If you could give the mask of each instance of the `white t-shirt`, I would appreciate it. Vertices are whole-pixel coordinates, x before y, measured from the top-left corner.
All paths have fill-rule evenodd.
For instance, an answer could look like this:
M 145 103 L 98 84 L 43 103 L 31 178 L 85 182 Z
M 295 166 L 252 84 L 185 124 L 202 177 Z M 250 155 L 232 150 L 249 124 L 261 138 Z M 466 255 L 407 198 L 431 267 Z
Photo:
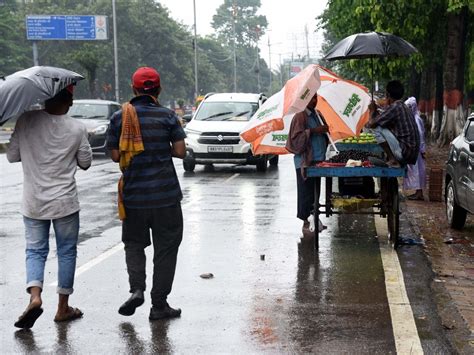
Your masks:
M 22 115 L 18 120 L 7 151 L 7 157 L 10 162 L 22 162 L 24 178 L 23 198 L 21 211 L 23 215 L 30 218 L 43 220 L 61 218 L 79 211 L 79 206 L 75 178 L 74 178 L 78 165 L 82 168 L 86 169 L 91 165 L 92 153 L 88 140 L 86 127 L 80 122 L 66 115 L 52 115 L 44 111 L 31 111 Z

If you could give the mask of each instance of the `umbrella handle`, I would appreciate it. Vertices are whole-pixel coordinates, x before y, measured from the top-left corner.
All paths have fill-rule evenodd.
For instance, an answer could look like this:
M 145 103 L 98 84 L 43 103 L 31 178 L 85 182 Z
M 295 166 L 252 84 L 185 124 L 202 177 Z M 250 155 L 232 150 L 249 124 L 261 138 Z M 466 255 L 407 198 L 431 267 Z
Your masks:
M 332 145 L 337 155 L 338 153 L 339 155 L 339 151 L 336 146 L 334 142 L 329 133 L 326 133 L 327 136 L 331 145 Z M 321 118 L 317 110 L 315 110 L 316 115 L 321 125 L 324 125 L 324 123 Z
M 374 60 L 372 56 L 371 59 L 371 79 L 372 77 L 371 84 L 371 94 L 372 102 L 374 99 Z

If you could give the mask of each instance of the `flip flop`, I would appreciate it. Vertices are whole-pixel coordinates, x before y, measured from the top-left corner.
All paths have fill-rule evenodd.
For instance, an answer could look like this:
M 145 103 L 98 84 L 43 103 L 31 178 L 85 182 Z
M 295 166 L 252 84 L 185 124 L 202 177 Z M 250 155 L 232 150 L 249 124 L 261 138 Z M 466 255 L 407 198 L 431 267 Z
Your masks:
M 34 324 L 39 317 L 43 312 L 43 309 L 40 307 L 34 307 L 26 310 L 19 318 L 14 324 L 15 327 L 26 329 L 32 328 Z
M 60 317 L 56 316 L 55 315 L 54 321 L 57 322 L 62 322 L 71 321 L 77 319 L 82 318 L 83 314 L 83 313 L 80 309 L 71 307 L 69 307 L 68 310 L 68 312 Z

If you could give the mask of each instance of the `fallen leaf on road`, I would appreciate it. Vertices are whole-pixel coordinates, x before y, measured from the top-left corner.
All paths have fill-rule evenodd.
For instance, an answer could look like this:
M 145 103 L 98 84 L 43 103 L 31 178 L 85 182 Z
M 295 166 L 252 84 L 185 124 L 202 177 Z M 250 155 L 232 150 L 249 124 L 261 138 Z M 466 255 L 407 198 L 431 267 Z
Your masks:
M 201 278 L 206 279 L 210 279 L 214 277 L 215 276 L 211 273 L 204 273 L 200 275 Z

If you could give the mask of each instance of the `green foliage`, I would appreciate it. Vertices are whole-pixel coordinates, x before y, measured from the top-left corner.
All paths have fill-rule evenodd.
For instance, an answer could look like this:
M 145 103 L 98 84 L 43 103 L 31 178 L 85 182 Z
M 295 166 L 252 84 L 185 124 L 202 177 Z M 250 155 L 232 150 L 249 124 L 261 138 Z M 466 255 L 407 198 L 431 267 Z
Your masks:
M 19 6 L 15 0 L 9 0 L 4 2 L 0 7 L 0 31 L 2 34 L 0 37 L 0 76 L 4 76 L 10 74 L 20 68 L 28 67 L 32 65 L 32 58 L 31 60 L 32 49 L 31 45 L 26 40 L 24 34 L 25 28 L 25 24 L 18 11 Z
M 264 34 L 268 24 L 265 16 L 256 14 L 261 5 L 261 0 L 224 0 L 224 3 L 217 9 L 217 13 L 213 17 L 212 27 L 216 30 L 218 35 L 226 43 L 230 45 L 233 41 L 234 28 L 235 30 L 235 40 L 238 45 L 245 46 L 250 46 L 256 43 Z
M 79 83 L 76 91 L 76 98 L 94 98 L 115 99 L 112 2 L 108 0 L 40 0 L 24 2 L 5 0 L 0 7 L 0 29 L 2 33 L 0 37 L 0 75 L 6 75 L 33 65 L 32 54 L 32 42 L 26 40 L 25 17 L 31 14 L 45 15 L 74 14 L 105 15 L 108 19 L 108 40 L 88 41 L 37 41 L 40 65 L 48 65 L 68 68 L 84 75 L 87 79 Z M 169 11 L 156 0 L 116 0 L 120 101 L 129 100 L 133 94 L 130 87 L 131 77 L 138 66 L 153 66 L 160 72 L 163 89 L 159 100 L 165 104 L 179 97 L 191 103 L 194 98 L 194 63 L 193 36 L 190 29 L 171 18 Z M 257 77 L 255 71 L 257 60 L 256 40 L 263 34 L 267 24 L 265 17 L 256 14 L 260 6 L 260 0 L 234 0 L 237 6 L 235 16 L 236 28 L 239 35 L 236 48 L 237 62 L 238 91 L 257 91 Z M 225 36 L 212 36 L 198 39 L 198 77 L 200 94 L 233 90 L 233 46 Z M 260 58 L 261 87 L 266 88 L 269 84 L 269 72 L 264 61 Z M 261 29 L 260 33 L 254 31 L 257 26 Z
M 406 58 L 374 59 L 375 79 L 381 82 L 396 78 L 408 82 L 411 73 L 411 69 L 414 65 L 418 72 L 432 63 L 443 63 L 444 58 L 446 18 L 446 0 L 435 0 L 428 2 L 421 0 L 390 1 L 370 0 L 349 1 L 345 0 L 329 0 L 327 9 L 319 18 L 321 27 L 326 30 L 326 42 L 324 48 L 328 49 L 344 37 L 355 33 L 373 31 L 388 32 L 400 36 L 412 44 L 418 49 L 419 53 Z M 324 63 L 333 68 L 337 68 L 344 76 L 358 80 L 367 85 L 371 82 L 371 60 L 359 60 L 350 62 Z

